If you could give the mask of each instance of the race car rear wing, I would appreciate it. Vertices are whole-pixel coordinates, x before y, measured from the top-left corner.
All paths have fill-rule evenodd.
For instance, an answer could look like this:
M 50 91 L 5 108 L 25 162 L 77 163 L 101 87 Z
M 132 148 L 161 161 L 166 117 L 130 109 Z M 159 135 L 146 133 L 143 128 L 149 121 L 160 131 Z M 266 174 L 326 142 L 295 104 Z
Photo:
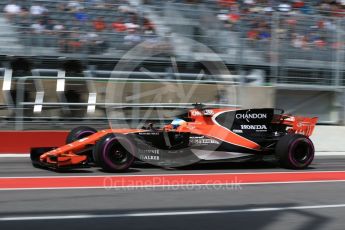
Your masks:
M 311 136 L 314 130 L 316 124 L 318 120 L 318 118 L 316 117 L 311 118 L 307 117 L 299 116 L 281 115 L 280 123 L 292 127 L 287 131 L 291 133 L 301 134 L 309 137 L 310 136 Z

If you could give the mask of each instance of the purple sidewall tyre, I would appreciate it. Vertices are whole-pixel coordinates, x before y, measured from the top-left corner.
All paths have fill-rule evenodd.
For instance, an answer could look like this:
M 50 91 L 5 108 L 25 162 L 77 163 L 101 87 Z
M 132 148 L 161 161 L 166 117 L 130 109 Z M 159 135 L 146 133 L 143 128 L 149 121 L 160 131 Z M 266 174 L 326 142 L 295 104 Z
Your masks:
M 275 155 L 277 159 L 281 166 L 285 168 L 294 169 L 307 169 L 312 162 L 314 158 L 315 151 L 314 146 L 311 140 L 306 136 L 299 134 L 289 134 L 284 136 L 277 142 L 275 151 Z
M 66 144 L 68 144 L 86 137 L 91 135 L 97 132 L 97 130 L 93 128 L 86 126 L 80 126 L 71 130 L 66 139 Z
M 135 159 L 134 155 L 136 148 L 132 141 L 128 137 L 124 135 L 118 134 L 108 134 L 100 139 L 96 144 L 94 150 L 94 156 L 97 157 L 97 161 L 98 165 L 102 167 L 106 171 L 115 172 L 119 172 L 127 170 L 133 163 Z

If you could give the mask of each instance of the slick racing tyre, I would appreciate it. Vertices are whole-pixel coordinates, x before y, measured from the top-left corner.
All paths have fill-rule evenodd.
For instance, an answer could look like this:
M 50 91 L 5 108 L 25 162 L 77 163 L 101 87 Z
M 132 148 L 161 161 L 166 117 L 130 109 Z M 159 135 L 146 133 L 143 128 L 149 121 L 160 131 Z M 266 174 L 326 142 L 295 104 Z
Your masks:
M 135 145 L 133 143 L 129 138 L 124 135 L 118 134 L 107 134 L 96 143 L 93 150 L 93 156 L 96 163 L 98 165 L 104 170 L 110 172 L 119 172 L 126 171 L 134 162 L 135 158 L 133 154 L 136 149 Z
M 56 148 L 57 147 L 41 147 L 37 148 L 31 148 L 30 154 L 30 158 L 33 166 L 36 168 L 44 168 L 43 164 L 40 161 L 40 156 L 47 152 L 52 150 Z
M 97 130 L 93 128 L 86 126 L 80 126 L 71 130 L 66 139 L 66 144 L 68 144 L 78 140 L 82 139 L 91 135 L 97 132 Z M 84 153 L 88 156 L 88 162 L 90 163 L 94 162 L 94 160 L 92 154 L 92 150 L 89 151 L 89 150 Z
M 81 127 L 77 127 L 71 130 L 66 139 L 66 144 L 68 144 L 86 137 L 91 135 L 97 132 L 97 130 L 93 128 L 86 126 L 79 126 Z
M 275 154 L 277 159 L 281 166 L 286 168 L 293 169 L 305 169 L 310 165 L 314 158 L 314 152 L 315 154 L 314 146 L 311 140 L 307 137 L 303 135 L 297 134 L 288 134 L 280 139 L 276 145 Z

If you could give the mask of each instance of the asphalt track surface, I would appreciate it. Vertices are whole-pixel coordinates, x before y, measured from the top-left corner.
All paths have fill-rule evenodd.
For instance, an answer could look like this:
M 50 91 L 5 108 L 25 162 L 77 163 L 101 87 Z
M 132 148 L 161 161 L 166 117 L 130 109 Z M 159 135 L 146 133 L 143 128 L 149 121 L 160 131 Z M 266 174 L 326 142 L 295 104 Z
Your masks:
M 345 229 L 345 181 L 329 181 L 320 179 L 320 181 L 310 182 L 239 184 L 196 186 L 145 187 L 56 189 L 12 190 L 0 190 L 0 229 L 77 229 L 253 229 Z M 291 173 L 291 170 L 281 169 L 270 163 L 227 163 L 225 164 L 199 165 L 180 169 L 162 169 L 154 167 L 141 166 L 119 176 L 154 175 L 159 176 L 164 174 L 175 175 L 217 175 L 223 173 L 235 174 L 286 173 Z M 28 158 L 0 158 L 0 178 L 37 177 L 47 177 L 52 180 L 59 177 L 77 177 L 109 176 L 115 174 L 108 174 L 97 168 L 84 169 L 63 173 L 42 170 L 33 168 L 30 163 Z M 345 156 L 327 157 L 323 156 L 316 158 L 310 169 L 304 171 L 308 173 L 314 173 L 330 171 L 345 172 Z

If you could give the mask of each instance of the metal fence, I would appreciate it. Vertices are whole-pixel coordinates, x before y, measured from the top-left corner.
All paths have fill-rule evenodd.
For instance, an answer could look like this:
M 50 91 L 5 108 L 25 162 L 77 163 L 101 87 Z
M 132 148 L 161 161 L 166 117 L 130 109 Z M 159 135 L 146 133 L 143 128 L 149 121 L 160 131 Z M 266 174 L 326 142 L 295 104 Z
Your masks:
M 115 123 L 119 126 L 134 126 L 143 125 L 150 121 L 158 124 L 165 123 L 186 109 L 192 107 L 192 103 L 199 102 L 203 103 L 207 106 L 218 107 L 236 107 L 236 92 L 234 88 L 230 93 L 225 92 L 224 87 L 229 92 L 232 86 L 236 85 L 236 80 L 231 76 L 207 76 L 188 74 L 179 74 L 179 78 L 171 79 L 148 78 L 146 73 L 132 73 L 130 78 L 124 77 L 124 72 L 111 73 L 113 77 L 65 77 L 64 72 L 57 70 L 57 76 L 28 76 L 11 78 L 11 69 L 0 69 L 5 76 L 2 80 L 2 94 L 5 96 L 0 98 L 1 104 L 1 126 L 20 130 L 24 129 L 51 128 L 71 127 L 82 124 L 105 127 L 110 123 Z M 177 87 L 183 86 L 189 96 L 178 97 Z M 124 90 L 122 93 L 113 98 L 109 98 L 109 92 Z M 233 100 L 222 101 L 221 97 L 229 97 Z M 155 97 L 161 93 L 161 97 Z

